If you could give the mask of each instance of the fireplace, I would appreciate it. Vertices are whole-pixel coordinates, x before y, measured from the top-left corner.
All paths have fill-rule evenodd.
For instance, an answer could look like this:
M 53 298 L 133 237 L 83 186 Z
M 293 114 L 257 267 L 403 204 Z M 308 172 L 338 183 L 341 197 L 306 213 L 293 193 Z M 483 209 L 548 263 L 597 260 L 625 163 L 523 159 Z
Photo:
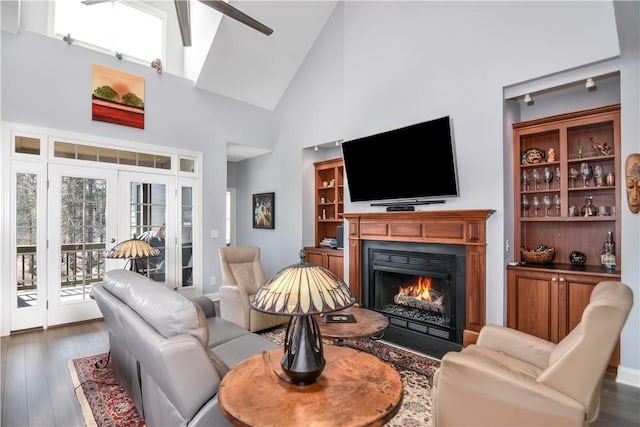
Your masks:
M 451 350 L 458 350 L 462 348 L 465 319 L 465 247 L 461 245 L 428 244 L 401 242 L 363 241 L 362 260 L 363 271 L 362 290 L 362 306 L 381 313 L 389 319 L 389 327 L 384 336 L 385 340 L 438 357 Z
M 495 211 L 488 209 L 469 210 L 444 210 L 401 212 L 374 212 L 344 213 L 344 217 L 348 222 L 348 258 L 349 266 L 348 281 L 351 291 L 362 306 L 367 307 L 375 301 L 371 298 L 369 285 L 370 267 L 364 254 L 372 247 L 395 250 L 403 252 L 434 253 L 433 248 L 445 255 L 452 255 L 456 257 L 455 278 L 455 297 L 449 297 L 450 329 L 455 324 L 455 332 L 448 330 L 443 331 L 437 324 L 424 324 L 407 320 L 407 328 L 399 327 L 393 323 L 405 321 L 389 314 L 392 323 L 384 337 L 393 342 L 403 342 L 405 346 L 436 356 L 442 354 L 447 348 L 456 349 L 476 342 L 480 330 L 485 324 L 486 238 L 486 222 Z M 428 333 L 418 335 L 414 329 L 426 329 Z M 443 258 L 435 257 L 432 266 Z M 411 245 L 395 247 L 397 243 Z

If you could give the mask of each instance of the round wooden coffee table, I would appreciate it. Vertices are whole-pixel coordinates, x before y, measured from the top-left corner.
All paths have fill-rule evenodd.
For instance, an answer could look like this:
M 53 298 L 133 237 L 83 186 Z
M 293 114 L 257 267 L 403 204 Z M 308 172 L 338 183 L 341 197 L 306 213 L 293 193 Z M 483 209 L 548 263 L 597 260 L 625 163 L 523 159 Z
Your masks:
M 397 414 L 402 403 L 403 387 L 400 375 L 392 366 L 369 354 L 346 347 L 324 346 L 325 368 L 315 383 L 305 386 L 296 385 L 281 379 L 286 377 L 280 365 L 283 350 L 279 349 L 251 357 L 230 370 L 220 382 L 218 401 L 222 414 L 235 426 L 287 427 L 308 426 L 323 427 L 382 426 Z
M 375 311 L 353 306 L 340 311 L 330 313 L 316 318 L 322 337 L 327 338 L 336 339 L 340 345 L 344 339 L 351 339 L 368 337 L 377 339 L 381 338 L 388 327 L 389 322 L 387 317 Z M 352 315 L 355 319 L 356 323 L 343 323 L 339 322 L 333 323 L 327 323 L 327 317 L 327 316 Z

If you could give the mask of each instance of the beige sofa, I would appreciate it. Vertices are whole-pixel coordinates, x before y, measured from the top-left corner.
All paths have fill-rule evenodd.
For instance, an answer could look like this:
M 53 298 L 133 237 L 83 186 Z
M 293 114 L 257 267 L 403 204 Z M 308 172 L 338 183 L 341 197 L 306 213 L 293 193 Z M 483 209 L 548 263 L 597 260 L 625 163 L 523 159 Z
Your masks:
M 609 281 L 600 283 L 595 287 L 579 324 L 557 345 L 519 331 L 490 324 L 482 328 L 476 345 L 471 345 L 458 352 L 446 353 L 434 377 L 432 427 L 461 426 L 581 426 L 596 420 L 599 408 L 601 383 L 613 350 L 632 305 L 633 296 L 630 287 L 618 282 Z

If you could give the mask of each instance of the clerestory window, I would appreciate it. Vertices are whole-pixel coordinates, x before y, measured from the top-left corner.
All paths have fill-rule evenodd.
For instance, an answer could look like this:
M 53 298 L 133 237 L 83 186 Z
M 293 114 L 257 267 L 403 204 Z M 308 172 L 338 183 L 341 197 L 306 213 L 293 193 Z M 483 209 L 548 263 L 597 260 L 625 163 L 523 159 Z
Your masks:
M 63 37 L 68 35 L 77 43 L 99 50 L 121 54 L 130 59 L 139 60 L 148 64 L 156 58 L 164 59 L 166 46 L 166 13 L 160 10 L 139 1 L 111 0 L 55 0 L 54 17 L 54 31 L 56 36 Z

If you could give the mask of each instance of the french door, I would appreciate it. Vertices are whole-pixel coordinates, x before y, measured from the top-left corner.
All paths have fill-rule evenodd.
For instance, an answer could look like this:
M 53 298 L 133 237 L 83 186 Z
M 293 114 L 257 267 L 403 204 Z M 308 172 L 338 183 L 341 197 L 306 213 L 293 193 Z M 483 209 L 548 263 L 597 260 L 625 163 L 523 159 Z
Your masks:
M 108 169 L 89 168 L 66 165 L 62 166 L 50 164 L 49 169 L 48 216 L 48 278 L 47 282 L 48 296 L 47 325 L 54 325 L 91 319 L 101 317 L 101 313 L 90 294 L 93 284 L 102 280 L 105 271 L 116 267 L 115 261 L 106 258 L 106 253 L 117 239 L 117 202 L 116 195 L 117 171 Z
M 50 326 L 101 317 L 101 313 L 90 295 L 93 285 L 102 280 L 105 272 L 112 269 L 125 268 L 127 260 L 106 258 L 107 252 L 118 243 L 133 238 L 143 239 L 158 249 L 159 255 L 135 260 L 138 271 L 163 285 L 191 297 L 202 291 L 199 248 L 202 243 L 200 234 L 193 232 L 199 228 L 200 181 L 196 172 L 201 169 L 200 153 L 191 152 L 176 153 L 153 149 L 133 151 L 130 142 L 99 141 L 77 144 L 56 135 L 48 135 L 49 129 L 16 130 L 3 125 L 2 137 L 12 143 L 0 145 L 0 174 L 7 182 L 2 191 L 2 200 L 7 202 L 2 211 L 3 253 L 0 275 L 3 285 L 0 289 L 0 323 L 2 334 L 25 329 Z
M 90 296 L 92 285 L 101 280 L 107 270 L 126 267 L 126 260 L 106 258 L 106 254 L 115 244 L 134 237 L 145 241 L 160 251 L 158 256 L 136 260 L 140 273 L 173 289 L 186 286 L 177 278 L 176 261 L 175 245 L 166 243 L 176 241 L 175 177 L 153 174 L 50 164 L 46 174 L 39 165 L 25 163 L 13 172 L 15 193 L 16 286 L 12 298 L 11 330 L 17 330 L 75 322 L 101 317 L 101 312 Z M 192 271 L 190 256 L 185 259 L 180 276 Z

